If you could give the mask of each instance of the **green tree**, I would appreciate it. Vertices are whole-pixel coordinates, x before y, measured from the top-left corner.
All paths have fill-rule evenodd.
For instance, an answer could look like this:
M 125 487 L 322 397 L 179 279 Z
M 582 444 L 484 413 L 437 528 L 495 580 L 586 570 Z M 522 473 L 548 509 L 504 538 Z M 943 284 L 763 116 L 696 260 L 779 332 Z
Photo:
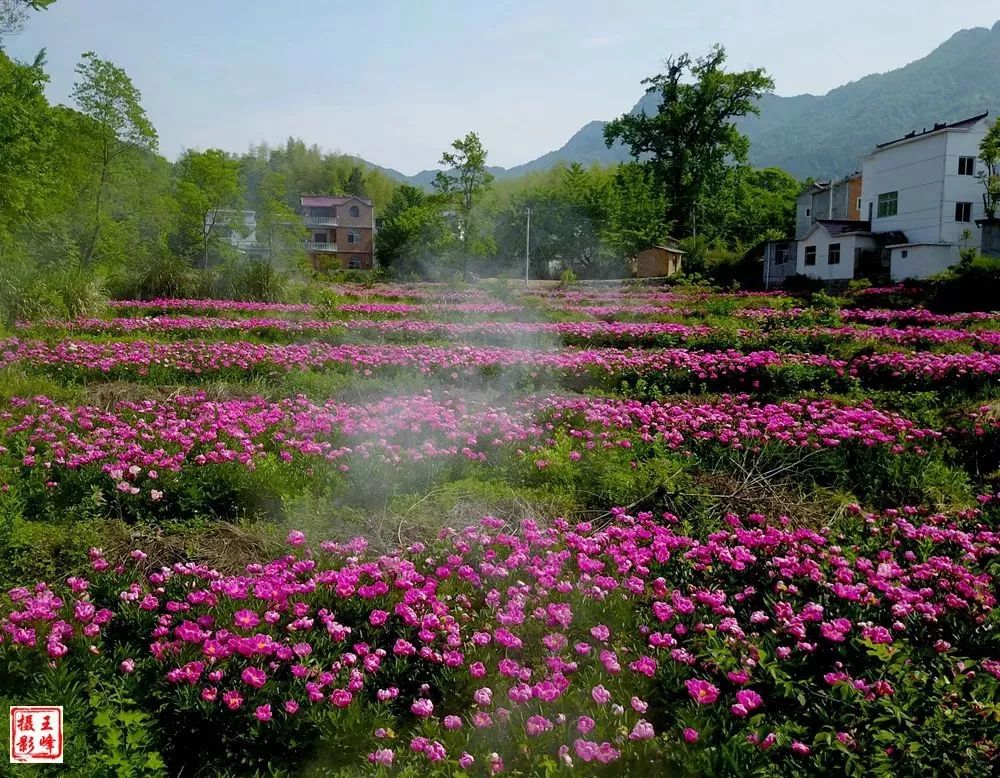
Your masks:
M 486 168 L 487 152 L 476 132 L 469 132 L 465 137 L 454 141 L 450 151 L 444 152 L 439 163 L 446 169 L 437 173 L 432 185 L 454 209 L 458 236 L 463 252 L 463 275 L 468 274 L 468 256 L 480 246 L 476 209 L 483 195 L 492 185 L 494 177 Z
M 285 174 L 267 171 L 263 175 L 257 189 L 256 222 L 256 239 L 267 246 L 266 261 L 270 263 L 276 262 L 290 267 L 305 258 L 304 243 L 306 232 L 302 220 L 288 204 L 286 196 L 288 186 Z
M 446 223 L 442 217 L 440 203 L 420 189 L 404 184 L 398 188 L 385 209 L 382 226 L 376 237 L 376 250 L 380 266 L 412 270 L 423 275 L 430 269 L 425 264 L 433 258 L 437 258 L 449 248 L 450 236 Z
M 698 210 L 698 234 L 711 242 L 720 242 L 738 249 L 752 245 L 762 240 L 765 233 L 779 233 L 783 238 L 793 233 L 796 201 L 802 186 L 793 176 L 778 168 L 755 169 L 744 165 L 730 167 L 708 184 Z
M 666 72 L 643 80 L 647 93 L 658 92 L 661 100 L 654 116 L 630 113 L 611 121 L 605 129 L 605 141 L 609 147 L 618 139 L 629 147 L 633 156 L 650 171 L 665 196 L 665 222 L 680 230 L 691 231 L 694 210 L 706 186 L 723 172 L 727 165 L 745 163 L 749 146 L 747 138 L 739 132 L 733 120 L 746 115 L 759 113 L 757 101 L 764 93 L 773 89 L 773 80 L 761 69 L 731 73 L 724 70 L 725 49 L 716 45 L 708 55 L 694 60 L 687 54 L 665 60 Z
M 1000 207 L 1000 118 L 998 118 L 990 128 L 980 144 L 979 156 L 986 169 L 978 175 L 985 188 L 983 196 L 984 206 L 987 218 L 992 220 L 997 218 L 997 212 Z
M 344 187 L 345 194 L 361 197 L 366 197 L 365 177 L 363 172 L 359 166 L 353 166 Z
M 234 221 L 230 209 L 237 205 L 240 192 L 239 175 L 239 162 L 220 149 L 210 149 L 203 152 L 187 151 L 178 163 L 179 173 L 177 188 L 177 196 L 182 244 L 189 247 L 187 254 L 193 254 L 197 250 L 203 268 L 207 268 L 211 249 L 220 245 L 220 227 L 231 227 Z
M 157 145 L 157 135 L 141 104 L 141 94 L 123 69 L 108 61 L 98 58 L 94 52 L 86 52 L 76 70 L 79 80 L 75 83 L 72 95 L 81 112 L 92 120 L 95 176 L 92 209 L 93 226 L 83 248 L 83 260 L 88 263 L 94 255 L 104 225 L 106 200 L 108 189 L 114 178 L 137 152 L 155 152 Z
M 0 51 L 0 246 L 10 240 L 15 233 L 37 214 L 38 208 L 44 204 L 47 186 L 51 177 L 50 154 L 53 137 L 49 106 L 44 96 L 44 86 L 48 79 L 44 71 L 44 51 L 29 65 L 15 62 Z
M 638 163 L 627 163 L 618 168 L 609 192 L 608 213 L 604 231 L 605 238 L 611 249 L 619 258 L 630 257 L 639 251 L 660 242 L 666 238 L 669 226 L 664 222 L 666 201 L 651 172 L 644 166 Z

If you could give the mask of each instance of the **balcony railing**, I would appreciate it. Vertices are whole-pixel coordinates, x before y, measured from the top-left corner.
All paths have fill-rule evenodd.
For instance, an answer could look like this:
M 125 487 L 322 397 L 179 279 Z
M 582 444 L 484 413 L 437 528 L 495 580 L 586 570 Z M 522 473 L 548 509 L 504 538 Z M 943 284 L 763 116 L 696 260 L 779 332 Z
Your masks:
M 310 227 L 334 227 L 338 226 L 338 219 L 334 217 L 305 216 L 304 219 L 306 225 Z
M 337 247 L 335 243 L 325 242 L 313 242 L 307 241 L 305 244 L 306 251 L 315 252 L 337 252 Z
M 242 239 L 237 239 L 239 240 L 232 241 L 232 245 L 239 249 L 247 251 L 267 251 L 269 248 L 268 244 L 259 241 Z

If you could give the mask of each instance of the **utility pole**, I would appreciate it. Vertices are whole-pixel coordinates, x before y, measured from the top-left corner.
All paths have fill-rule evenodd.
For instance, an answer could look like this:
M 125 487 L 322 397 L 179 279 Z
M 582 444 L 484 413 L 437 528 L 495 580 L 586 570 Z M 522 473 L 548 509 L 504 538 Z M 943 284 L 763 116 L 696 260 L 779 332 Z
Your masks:
M 525 262 L 525 285 L 527 286 L 529 282 L 529 270 L 530 248 L 530 236 L 531 214 L 531 208 L 527 206 L 526 211 L 527 222 L 526 225 L 526 239 Z

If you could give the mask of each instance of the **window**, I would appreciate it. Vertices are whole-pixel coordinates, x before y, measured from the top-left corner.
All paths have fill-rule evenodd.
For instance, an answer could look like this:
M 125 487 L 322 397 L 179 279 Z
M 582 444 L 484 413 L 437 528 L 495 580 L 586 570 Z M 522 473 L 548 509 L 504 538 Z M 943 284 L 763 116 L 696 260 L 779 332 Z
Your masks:
M 898 191 L 878 195 L 878 200 L 877 217 L 880 218 L 895 216 L 898 212 Z
M 828 265 L 840 264 L 840 246 L 839 242 L 834 244 L 830 244 L 828 248 Z
M 856 210 L 857 210 L 859 214 L 861 210 L 862 199 L 861 197 L 858 197 L 856 201 Z
M 335 216 L 334 209 L 327 207 L 310 207 L 310 216 L 316 218 L 331 218 Z
M 362 265 L 361 259 L 358 257 L 349 257 L 347 265 L 348 269 L 361 269 Z
M 976 157 L 959 157 L 958 164 L 958 174 L 970 176 L 974 175 Z
M 320 243 L 327 242 L 328 237 L 327 233 L 323 232 L 317 232 L 313 234 L 313 242 Z
M 814 266 L 816 263 L 816 246 L 805 246 L 804 264 L 807 266 Z
M 361 242 L 361 235 L 356 231 L 352 230 L 348 232 L 348 244 L 357 244 Z
M 360 210 L 358 206 L 351 206 L 349 210 L 350 216 L 355 218 L 360 216 Z
M 972 202 L 956 202 L 955 213 L 955 222 L 971 222 L 971 214 Z
M 787 261 L 788 257 L 788 247 L 784 246 L 780 246 L 776 248 L 774 263 L 775 265 L 779 265 L 783 264 Z
M 905 259 L 906 258 L 908 257 L 908 250 L 904 249 L 902 250 L 901 251 L 901 258 Z
M 806 217 L 810 217 L 811 215 L 811 208 L 806 208 L 806 212 L 805 213 Z
M 873 211 L 873 203 L 869 201 L 868 208 L 868 219 L 866 219 L 870 222 L 872 221 Z

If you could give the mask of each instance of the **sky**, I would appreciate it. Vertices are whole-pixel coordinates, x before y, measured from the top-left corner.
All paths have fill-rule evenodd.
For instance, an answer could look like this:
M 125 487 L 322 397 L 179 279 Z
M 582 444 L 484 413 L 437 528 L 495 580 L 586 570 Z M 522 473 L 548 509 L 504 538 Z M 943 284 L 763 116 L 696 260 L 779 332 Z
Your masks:
M 33 16 L 24 31 L 3 41 L 8 55 L 30 60 L 42 46 L 48 50 L 49 100 L 68 104 L 79 56 L 88 49 L 124 68 L 141 91 L 144 105 L 159 134 L 161 153 L 174 160 L 184 148 L 242 151 L 262 141 L 277 144 L 292 136 L 410 174 L 433 167 L 452 140 L 476 130 L 489 152 L 489 164 L 513 167 L 560 147 L 587 121 L 612 118 L 630 109 L 642 94 L 641 79 L 659 71 L 664 57 L 678 53 L 704 54 L 716 42 L 726 46 L 730 68 L 765 67 L 775 80 L 777 94 L 822 93 L 868 74 L 897 68 L 925 55 L 959 29 L 993 25 L 1000 17 L 998 0 L 965 0 L 955 4 L 932 0 L 839 0 L 833 8 L 792 0 L 550 0 L 529 3 L 504 0 L 138 0 L 58 0 L 49 10 Z

